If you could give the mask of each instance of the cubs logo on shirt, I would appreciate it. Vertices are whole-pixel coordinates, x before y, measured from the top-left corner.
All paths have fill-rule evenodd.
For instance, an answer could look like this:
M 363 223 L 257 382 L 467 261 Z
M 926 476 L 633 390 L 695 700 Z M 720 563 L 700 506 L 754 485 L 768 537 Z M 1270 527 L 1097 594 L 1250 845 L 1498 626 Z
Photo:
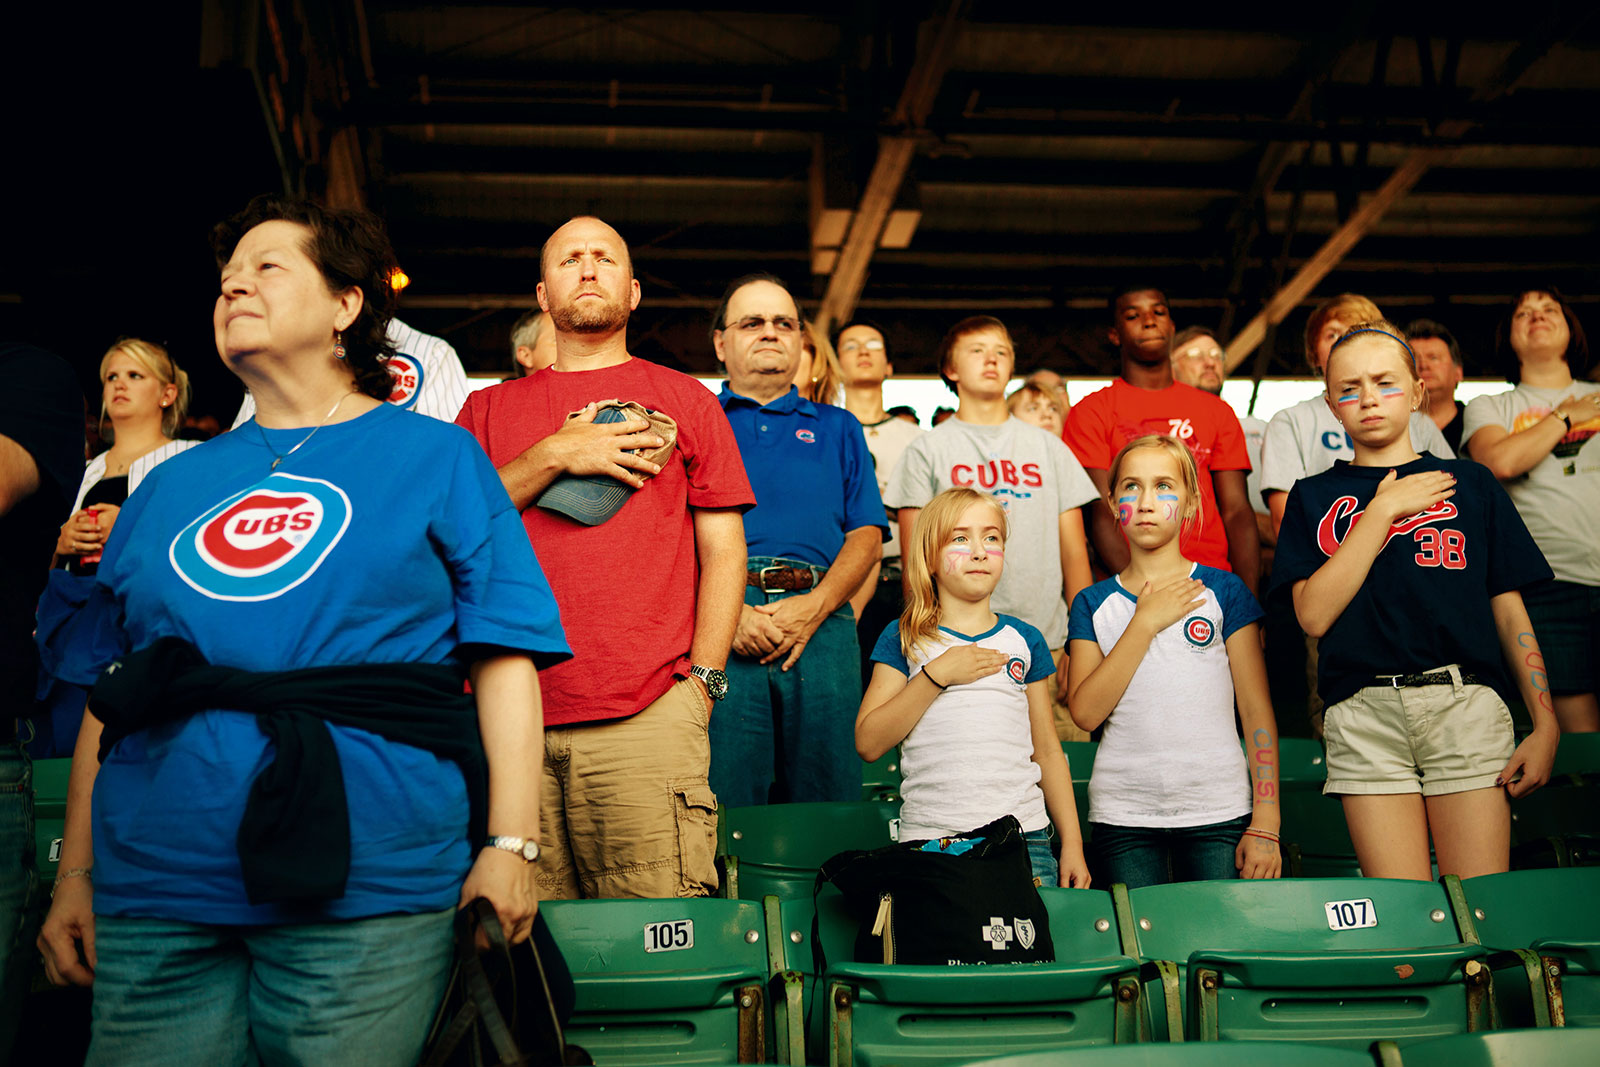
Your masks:
M 385 365 L 393 381 L 393 387 L 391 393 L 387 399 L 390 404 L 405 409 L 414 408 L 422 389 L 424 374 L 421 361 L 409 354 L 397 352 Z
M 351 522 L 351 502 L 343 490 L 328 481 L 275 472 L 253 486 L 222 501 L 185 527 L 169 546 L 169 561 L 182 580 L 202 595 L 224 601 L 258 601 L 276 598 L 309 578 L 338 543 Z
M 1026 684 L 1027 664 L 1021 657 L 1011 657 L 1006 664 L 1006 673 L 1018 686 Z
M 816 439 L 814 432 L 808 429 L 802 428 L 795 431 L 796 438 L 805 443 L 810 444 L 815 443 Z
M 1205 648 L 1213 642 L 1216 635 L 1216 629 L 1211 619 L 1201 616 L 1192 616 L 1183 622 L 1183 632 L 1186 639 L 1190 644 L 1198 648 Z

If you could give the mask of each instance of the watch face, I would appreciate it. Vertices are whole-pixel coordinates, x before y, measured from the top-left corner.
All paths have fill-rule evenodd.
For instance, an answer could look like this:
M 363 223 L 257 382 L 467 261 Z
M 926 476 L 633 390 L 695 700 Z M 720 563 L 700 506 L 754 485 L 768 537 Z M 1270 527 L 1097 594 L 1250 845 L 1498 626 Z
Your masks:
M 714 700 L 719 701 L 727 695 L 728 687 L 727 677 L 724 671 L 718 670 L 710 670 L 705 678 L 709 695 Z
M 525 841 L 522 848 L 521 853 L 526 862 L 533 862 L 538 859 L 540 852 L 540 847 L 538 843 L 530 839 Z

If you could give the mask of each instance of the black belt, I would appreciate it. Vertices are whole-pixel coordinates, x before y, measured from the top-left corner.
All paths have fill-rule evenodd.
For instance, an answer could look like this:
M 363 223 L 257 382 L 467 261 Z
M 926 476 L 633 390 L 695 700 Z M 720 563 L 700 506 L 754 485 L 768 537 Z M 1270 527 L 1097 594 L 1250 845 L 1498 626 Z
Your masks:
M 1374 684 L 1381 687 L 1404 688 L 1437 685 L 1453 685 L 1454 681 L 1448 669 L 1425 673 L 1387 676 L 1377 676 Z M 1460 684 L 1465 685 L 1483 685 L 1488 684 L 1477 676 L 1463 671 L 1460 675 Z

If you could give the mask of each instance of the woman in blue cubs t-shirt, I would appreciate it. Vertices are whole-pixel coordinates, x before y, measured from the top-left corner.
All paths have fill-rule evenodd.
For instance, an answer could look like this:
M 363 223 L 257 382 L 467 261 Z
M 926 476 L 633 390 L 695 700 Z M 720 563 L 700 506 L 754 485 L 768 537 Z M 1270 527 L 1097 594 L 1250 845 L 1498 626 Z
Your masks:
M 257 418 L 161 466 L 127 502 L 100 565 L 94 599 L 104 647 L 78 651 L 85 683 L 112 658 L 75 752 L 65 839 L 52 909 L 40 941 L 53 980 L 94 985 L 91 1063 L 414 1063 L 449 974 L 454 909 L 474 897 L 488 898 L 512 938 L 526 938 L 536 907 L 533 872 L 542 730 L 534 663 L 567 655 L 554 601 L 494 468 L 464 430 L 385 405 L 390 248 L 375 218 L 263 196 L 213 232 L 222 281 L 213 319 L 219 353 L 256 398 Z M 174 715 L 185 676 L 157 682 L 154 705 L 130 726 L 102 695 L 179 638 L 205 659 L 201 669 L 232 702 Z M 274 786 L 321 805 L 263 821 L 277 797 L 256 795 L 287 766 L 313 767 L 324 769 Z M 282 705 L 245 711 L 252 686 L 288 684 L 312 712 L 289 716 Z M 460 694 L 469 672 L 477 710 Z M 493 841 L 469 838 L 469 822 Z
M 1552 573 L 1505 492 L 1487 469 L 1471 461 L 1443 460 L 1414 451 L 1406 426 L 1424 396 L 1412 353 L 1396 326 L 1377 320 L 1354 327 L 1336 342 L 1325 366 L 1327 402 L 1354 442 L 1356 460 L 1296 483 L 1287 502 L 1273 573 L 1274 592 L 1290 591 L 1301 627 L 1319 641 L 1318 689 L 1326 705 L 1327 794 L 1340 796 L 1362 871 L 1366 876 L 1430 879 L 1430 834 L 1439 872 L 1467 877 L 1509 869 L 1510 797 L 1525 796 L 1548 780 L 1559 736 L 1540 649 L 1518 590 Z M 1518 746 L 1503 694 L 1519 691 L 1533 718 L 1534 731 Z

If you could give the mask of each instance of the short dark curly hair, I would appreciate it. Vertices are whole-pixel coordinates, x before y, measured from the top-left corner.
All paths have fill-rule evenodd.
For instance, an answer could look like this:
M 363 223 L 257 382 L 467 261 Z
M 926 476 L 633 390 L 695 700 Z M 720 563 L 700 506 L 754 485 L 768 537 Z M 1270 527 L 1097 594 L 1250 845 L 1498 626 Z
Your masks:
M 210 239 L 219 270 L 226 265 L 241 238 L 251 229 L 266 222 L 280 220 L 303 226 L 310 232 L 304 248 L 333 294 L 355 286 L 363 293 L 363 305 L 354 323 L 342 334 L 346 358 L 360 392 L 387 401 L 394 387 L 385 363 L 396 352 L 387 331 L 395 309 L 396 294 L 388 281 L 397 261 L 381 218 L 364 210 L 329 209 L 304 199 L 264 193 L 251 200 L 244 209 L 212 227 Z
M 1563 293 L 1553 285 L 1546 284 L 1522 288 L 1512 297 L 1496 330 L 1494 348 L 1497 365 L 1511 385 L 1519 385 L 1521 377 L 1521 362 L 1511 343 L 1510 336 L 1512 319 L 1524 299 L 1532 293 L 1545 293 L 1558 305 L 1569 329 L 1569 343 L 1564 355 L 1571 377 L 1582 380 L 1587 377 L 1595 361 L 1581 322 Z

